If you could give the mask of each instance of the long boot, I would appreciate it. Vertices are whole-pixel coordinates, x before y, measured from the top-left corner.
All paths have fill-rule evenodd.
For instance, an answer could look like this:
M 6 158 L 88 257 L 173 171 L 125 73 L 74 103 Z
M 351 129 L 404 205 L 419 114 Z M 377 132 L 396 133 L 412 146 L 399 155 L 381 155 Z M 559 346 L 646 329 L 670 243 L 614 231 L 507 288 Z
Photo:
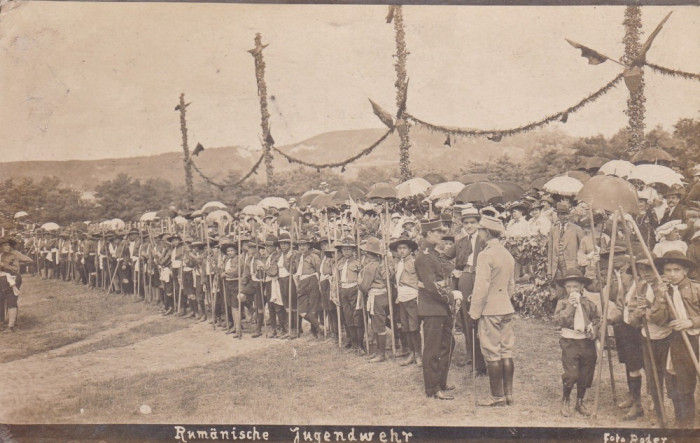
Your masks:
M 195 318 L 197 315 L 197 307 L 198 309 L 197 303 L 195 299 L 188 299 L 188 303 L 190 307 L 190 314 L 186 317 L 189 318 Z
M 401 331 L 399 334 L 397 334 L 400 339 L 401 347 L 401 351 L 397 355 L 397 357 L 402 357 L 411 356 L 412 354 L 411 346 L 409 345 L 409 341 L 408 332 Z
M 503 368 L 503 382 L 504 392 L 506 400 L 507 405 L 514 405 L 513 392 L 513 387 L 514 365 L 512 358 L 507 358 L 502 360 Z
M 410 333 L 412 341 L 414 353 L 415 353 L 416 363 L 419 368 L 422 367 L 422 340 L 421 336 L 420 331 L 415 331 Z
M 382 335 L 377 334 L 376 337 L 377 348 L 375 357 L 369 360 L 369 363 L 377 363 L 386 361 L 385 353 L 387 337 L 386 334 L 380 334 Z
M 349 350 L 353 351 L 351 352 L 356 352 L 355 335 L 355 330 L 354 326 L 346 326 L 347 341 L 345 345 L 344 344 L 344 349 Z
M 9 332 L 13 332 L 15 328 L 16 324 L 17 316 L 18 312 L 18 308 L 9 308 L 8 311 L 8 330 Z
M 270 325 L 272 329 L 272 334 L 267 336 L 269 337 L 267 338 L 276 338 L 277 336 L 277 321 L 276 308 L 274 308 L 272 303 L 268 303 L 268 307 L 270 320 Z
M 370 360 L 374 358 L 377 354 L 378 349 L 377 346 L 378 341 L 377 338 L 377 334 L 373 332 L 370 338 L 369 348 L 366 356 L 364 357 L 368 360 Z
M 644 411 L 642 406 L 641 397 L 641 391 L 642 379 L 641 374 L 640 376 L 632 377 L 630 379 L 630 391 L 632 396 L 633 402 L 631 407 L 622 419 L 626 421 L 630 421 L 635 419 L 644 415 Z
M 632 381 L 633 377 L 631 376 L 629 371 L 627 371 L 626 374 L 627 381 L 629 394 L 629 397 L 617 404 L 618 408 L 623 409 L 628 409 L 633 406 L 634 402 L 633 395 L 633 383 Z
M 257 338 L 261 336 L 262 336 L 262 330 L 264 319 L 264 314 L 262 313 L 258 313 L 256 317 L 256 328 L 255 332 L 250 336 L 253 338 Z
M 575 411 L 582 415 L 586 417 L 590 416 L 590 413 L 586 407 L 584 403 L 585 392 L 587 388 L 583 388 L 577 384 L 577 398 L 576 402 Z
M 355 344 L 357 348 L 357 356 L 364 356 L 369 351 L 365 349 L 364 336 L 364 329 L 361 327 L 354 327 L 355 335 Z
M 488 375 L 489 375 L 491 396 L 477 402 L 477 406 L 494 407 L 506 406 L 506 400 L 504 395 L 503 372 L 503 363 L 502 359 L 497 361 L 490 361 L 486 362 Z
M 314 338 L 318 338 L 318 331 L 322 329 L 319 322 L 315 315 L 307 313 L 304 317 L 311 325 L 311 331 L 314 337 Z M 301 325 L 301 320 L 299 323 L 300 327 Z

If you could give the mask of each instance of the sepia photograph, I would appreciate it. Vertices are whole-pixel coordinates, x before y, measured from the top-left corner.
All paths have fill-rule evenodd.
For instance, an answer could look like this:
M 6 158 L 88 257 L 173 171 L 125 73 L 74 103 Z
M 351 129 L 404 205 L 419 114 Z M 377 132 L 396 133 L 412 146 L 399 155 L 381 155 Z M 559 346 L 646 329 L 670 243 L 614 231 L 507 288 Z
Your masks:
M 668 443 L 700 440 L 700 11 L 695 1 L 535 2 L 392 3 L 73 1 L 0 0 L 0 442 L 197 442 L 213 440 L 316 442 L 573 441 Z

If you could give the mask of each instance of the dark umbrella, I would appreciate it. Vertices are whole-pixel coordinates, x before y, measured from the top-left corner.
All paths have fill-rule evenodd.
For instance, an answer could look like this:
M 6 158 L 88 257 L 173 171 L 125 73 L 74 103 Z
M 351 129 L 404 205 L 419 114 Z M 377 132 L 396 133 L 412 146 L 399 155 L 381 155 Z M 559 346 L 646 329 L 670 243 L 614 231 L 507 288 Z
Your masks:
M 318 195 L 311 201 L 310 206 L 314 208 L 321 209 L 334 206 L 335 204 L 333 201 L 333 193 L 329 194 L 322 194 Z
M 509 181 L 498 181 L 492 183 L 501 189 L 503 193 L 502 198 L 502 202 L 507 202 L 514 201 L 519 199 L 523 196 L 525 192 L 520 186 L 513 182 Z
M 377 183 L 372 185 L 366 195 L 367 199 L 379 198 L 384 199 L 393 199 L 397 198 L 397 192 L 394 186 L 387 183 Z
M 87 231 L 88 227 L 86 223 L 82 222 L 75 222 L 70 225 L 70 229 L 75 231 L 79 231 L 83 232 Z
M 171 218 L 177 215 L 175 212 L 169 209 L 161 209 L 163 210 L 159 210 L 156 214 L 157 217 L 162 218 Z
M 671 163 L 675 161 L 674 157 L 665 151 L 661 149 L 655 148 L 647 148 L 634 155 L 630 161 L 636 165 L 648 163 L 653 164 L 660 164 Z
M 359 188 L 348 187 L 335 191 L 332 201 L 336 204 L 343 204 L 347 201 L 351 199 L 355 201 L 362 198 L 365 194 Z
M 290 228 L 295 222 L 297 225 L 302 218 L 301 212 L 295 208 L 290 209 L 286 209 L 279 212 L 277 219 L 278 225 L 281 227 Z
M 488 174 L 474 173 L 468 173 L 461 176 L 456 180 L 466 185 L 473 183 L 480 182 L 486 182 L 490 181 Z
M 251 205 L 256 205 L 263 199 L 257 196 L 246 196 L 248 197 L 244 197 L 237 202 L 235 206 L 237 210 L 241 210 L 245 207 Z
M 455 198 L 455 202 L 459 203 L 478 202 L 487 202 L 493 199 L 499 198 L 503 198 L 503 190 L 494 184 L 486 182 L 477 182 L 466 186 Z
M 437 173 L 429 173 L 422 177 L 433 185 L 444 182 L 448 181 L 445 177 Z
M 319 191 L 313 193 L 309 192 L 304 195 L 300 198 L 298 202 L 298 206 L 303 208 L 309 206 L 314 199 L 320 195 L 324 195 L 323 191 Z
M 531 189 L 533 189 L 542 190 L 543 186 L 551 179 L 548 177 L 542 177 L 532 181 L 529 187 Z
M 584 157 L 580 158 L 577 170 L 578 169 L 581 170 L 582 169 L 587 170 L 594 169 L 596 170 L 606 163 L 610 161 L 610 159 L 602 157 L 596 156 L 590 157 Z
M 619 177 L 602 175 L 598 175 L 586 182 L 577 195 L 576 199 L 585 202 L 593 209 L 601 209 L 613 212 L 621 208 L 627 213 L 634 214 L 639 214 L 638 200 L 635 187 L 627 181 Z

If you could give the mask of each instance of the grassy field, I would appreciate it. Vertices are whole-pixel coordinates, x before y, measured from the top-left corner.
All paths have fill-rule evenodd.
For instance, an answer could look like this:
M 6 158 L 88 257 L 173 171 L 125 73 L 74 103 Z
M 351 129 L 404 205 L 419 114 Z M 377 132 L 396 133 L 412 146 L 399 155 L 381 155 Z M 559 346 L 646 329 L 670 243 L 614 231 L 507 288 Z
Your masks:
M 429 399 L 424 396 L 421 370 L 415 366 L 401 367 L 394 360 L 371 366 L 365 360 L 339 350 L 336 344 L 313 339 L 307 334 L 294 341 L 246 337 L 239 341 L 191 320 L 154 316 L 155 307 L 132 302 L 126 297 L 105 295 L 68 284 L 27 279 L 28 298 L 40 297 L 20 305 L 22 323 L 9 348 L 0 350 L 0 363 L 0 371 L 19 370 L 24 360 L 33 364 L 38 355 L 52 349 L 40 364 L 55 366 L 57 370 L 79 358 L 101 375 L 91 380 L 70 380 L 45 386 L 52 394 L 47 397 L 21 399 L 0 421 L 15 423 L 164 423 L 317 424 L 483 426 L 649 427 L 648 416 L 632 422 L 621 421 L 624 412 L 613 406 L 607 366 L 603 376 L 598 420 L 561 416 L 558 410 L 561 393 L 559 335 L 550 323 L 536 320 L 518 320 L 515 325 L 516 345 L 515 406 L 474 411 L 473 381 L 466 368 L 452 364 L 449 381 L 456 386 L 454 402 Z M 108 373 L 115 360 L 99 360 L 106 353 L 129 359 L 151 359 L 130 371 L 122 363 L 113 378 Z M 619 399 L 627 395 L 623 368 L 615 360 L 615 371 Z M 454 362 L 464 361 L 464 338 L 458 334 Z M 488 394 L 488 378 L 476 378 L 477 397 Z M 138 348 L 157 338 L 156 351 L 135 353 Z M 140 405 L 148 405 L 153 413 L 140 414 Z M 590 410 L 593 405 L 593 389 L 586 398 Z M 170 354 L 160 355 L 166 347 Z M 646 407 L 651 399 L 645 396 Z

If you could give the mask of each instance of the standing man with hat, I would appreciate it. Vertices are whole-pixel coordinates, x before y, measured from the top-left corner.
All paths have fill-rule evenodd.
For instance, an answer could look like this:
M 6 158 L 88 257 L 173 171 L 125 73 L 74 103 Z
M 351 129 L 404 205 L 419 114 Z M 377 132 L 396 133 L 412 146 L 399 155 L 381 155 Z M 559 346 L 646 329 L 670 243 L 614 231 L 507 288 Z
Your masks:
M 297 286 L 297 294 L 298 312 L 300 317 L 307 320 L 311 325 L 311 332 L 317 339 L 320 325 L 315 315 L 320 308 L 320 293 L 318 277 L 320 266 L 320 260 L 319 256 L 309 250 L 312 241 L 309 237 L 305 237 L 298 240 L 299 252 L 294 261 L 294 276 Z
M 267 235 L 265 242 L 265 248 L 266 252 L 265 263 L 265 282 L 264 286 L 265 292 L 265 297 L 268 301 L 268 306 L 270 322 L 273 331 L 272 332 L 271 338 L 277 337 L 277 328 L 278 322 L 281 333 L 281 338 L 286 338 L 287 334 L 286 322 L 287 320 L 287 313 L 284 307 L 282 286 L 280 284 L 279 277 L 280 269 L 278 264 L 280 260 L 281 254 L 277 247 L 278 245 L 278 238 L 274 235 Z
M 277 265 L 278 279 L 282 298 L 283 306 L 287 313 L 287 318 L 289 318 L 289 312 L 291 312 L 291 324 L 287 325 L 289 331 L 288 338 L 293 339 L 296 335 L 291 333 L 292 329 L 298 324 L 296 287 L 294 281 L 291 276 L 291 271 L 294 254 L 292 247 L 292 242 L 291 235 L 286 232 L 281 232 L 278 239 L 279 253 L 276 265 Z
M 455 305 L 454 293 L 449 290 L 448 277 L 443 274 L 442 264 L 436 247 L 441 246 L 442 237 L 446 231 L 439 219 L 421 223 L 421 229 L 424 239 L 416 258 L 415 265 L 418 282 L 418 314 L 423 324 L 424 339 L 423 362 L 423 372 L 425 393 L 428 397 L 444 400 L 451 400 L 455 398 L 448 393 L 453 387 L 447 385 L 447 378 L 449 369 L 451 350 L 453 345 L 452 328 L 452 310 Z
M 563 277 L 567 270 L 572 269 L 578 269 L 577 256 L 581 241 L 584 236 L 584 231 L 570 220 L 571 206 L 569 202 L 565 200 L 557 203 L 555 208 L 557 220 L 553 225 L 549 235 L 547 268 L 549 277 L 555 282 Z M 560 285 L 555 285 L 552 292 L 551 304 L 556 305 L 557 300 L 565 295 L 564 289 Z
M 18 301 L 22 280 L 20 269 L 20 265 L 31 263 L 33 260 L 16 250 L 17 243 L 15 239 L 8 237 L 2 237 L 0 240 L 0 277 L 4 277 L 6 281 L 6 285 L 0 286 L 0 308 L 4 317 L 5 306 L 7 308 L 8 328 L 10 332 L 14 331 L 17 318 L 18 308 Z
M 391 242 L 390 247 L 391 251 L 396 254 L 395 264 L 397 295 L 402 336 L 402 343 L 411 351 L 405 360 L 401 362 L 401 366 L 406 366 L 415 363 L 422 368 L 422 341 L 420 333 L 420 323 L 418 315 L 418 279 L 415 268 L 415 259 L 412 254 L 418 247 L 417 243 L 409 237 L 407 232 L 405 235 Z
M 661 217 L 660 224 L 662 225 L 672 220 L 680 220 L 685 223 L 687 221 L 686 214 L 686 207 L 680 203 L 684 193 L 682 187 L 673 187 L 665 196 L 668 207 L 666 209 L 662 218 Z
M 590 415 L 583 403 L 586 390 L 591 386 L 596 366 L 597 354 L 595 343 L 601 316 L 597 306 L 590 300 L 583 295 L 584 286 L 592 284 L 592 280 L 584 276 L 580 270 L 574 268 L 566 271 L 565 275 L 556 282 L 566 290 L 568 297 L 558 300 L 554 316 L 554 320 L 561 328 L 560 346 L 562 351 L 561 359 L 564 372 L 562 376 L 563 388 L 561 411 L 562 416 L 568 417 L 572 415 L 570 397 L 574 385 L 577 385 L 577 399 L 575 407 L 575 411 L 584 416 Z
M 499 237 L 506 232 L 503 224 L 499 219 L 483 215 L 479 222 L 479 230 L 486 241 L 486 245 L 480 256 L 476 269 L 474 289 L 469 314 L 473 321 L 479 321 L 478 326 L 482 352 L 484 356 L 490 381 L 491 397 L 477 403 L 481 406 L 501 406 L 513 404 L 513 376 L 514 372 L 513 351 L 515 340 L 513 328 L 514 309 L 510 299 L 514 292 L 514 259 L 510 253 L 501 243 Z
M 468 314 L 471 303 L 471 297 L 474 287 L 476 268 L 479 254 L 485 248 L 485 241 L 478 231 L 479 221 L 481 216 L 476 208 L 470 205 L 461 211 L 462 233 L 458 238 L 455 244 L 445 250 L 445 257 L 455 259 L 455 269 L 451 275 L 458 280 L 457 289 L 462 293 L 465 300 L 458 314 L 464 331 L 468 362 L 474 361 L 477 373 L 486 374 L 486 366 L 480 347 L 478 336 L 473 336 L 476 343 L 472 344 L 472 336 L 470 332 L 476 328 Z M 476 354 L 472 355 L 473 348 Z
M 222 302 L 222 306 L 230 307 L 230 311 L 236 331 L 236 337 L 242 336 L 243 332 L 241 314 L 239 303 L 242 303 L 242 294 L 239 294 L 239 288 L 238 281 L 242 276 L 238 273 L 243 270 L 242 256 L 237 249 L 237 244 L 232 240 L 228 238 L 222 238 L 219 244 L 220 250 L 223 255 L 222 278 L 222 282 L 226 299 L 225 303 Z M 230 314 L 226 311 L 224 319 Z
M 651 309 L 650 318 L 653 323 L 660 326 L 669 325 L 673 330 L 670 336 L 670 349 L 668 361 L 662 363 L 666 369 L 666 379 L 668 392 L 673 402 L 676 425 L 682 428 L 692 428 L 694 424 L 696 406 L 694 397 L 697 381 L 697 375 L 693 361 L 698 359 L 698 337 L 700 333 L 700 283 L 690 280 L 687 274 L 698 265 L 691 261 L 680 251 L 670 251 L 654 261 L 657 268 L 663 270 L 661 291 L 666 291 L 674 306 L 678 318 L 673 318 L 665 296 L 655 296 Z M 693 352 L 691 356 L 681 335 L 681 330 L 686 333 Z

